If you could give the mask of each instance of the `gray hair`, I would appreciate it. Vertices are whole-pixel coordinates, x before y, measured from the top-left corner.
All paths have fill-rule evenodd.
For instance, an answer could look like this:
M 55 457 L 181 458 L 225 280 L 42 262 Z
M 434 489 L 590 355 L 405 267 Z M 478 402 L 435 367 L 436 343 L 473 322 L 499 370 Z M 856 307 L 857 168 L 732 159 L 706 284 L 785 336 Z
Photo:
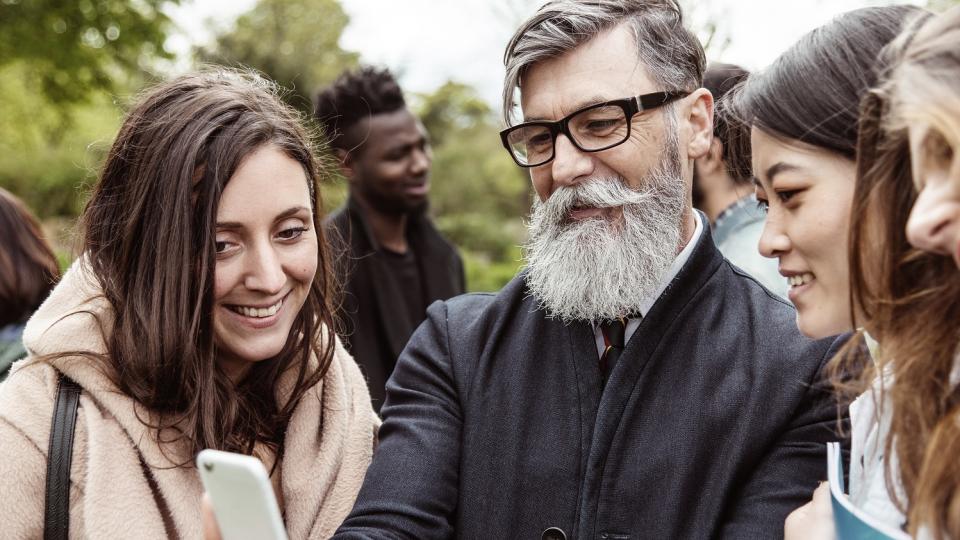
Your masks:
M 629 24 L 637 45 L 639 60 L 654 81 L 664 86 L 664 90 L 683 90 L 692 91 L 701 86 L 706 62 L 704 50 L 696 36 L 683 26 L 682 12 L 677 0 L 553 0 L 543 6 L 519 28 L 508 44 L 504 56 L 506 71 L 503 94 L 503 113 L 505 122 L 510 125 L 516 92 L 520 87 L 522 77 L 529 67 L 541 61 L 559 56 L 588 41 L 604 31 L 623 23 Z

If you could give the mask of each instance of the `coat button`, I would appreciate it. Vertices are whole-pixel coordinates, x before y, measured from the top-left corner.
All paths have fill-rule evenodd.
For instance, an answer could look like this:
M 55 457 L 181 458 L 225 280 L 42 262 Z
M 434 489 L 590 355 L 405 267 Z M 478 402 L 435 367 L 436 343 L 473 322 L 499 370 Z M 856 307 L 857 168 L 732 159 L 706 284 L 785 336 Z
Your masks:
M 563 530 L 557 527 L 551 527 L 544 530 L 541 537 L 541 540 L 566 540 L 566 536 Z

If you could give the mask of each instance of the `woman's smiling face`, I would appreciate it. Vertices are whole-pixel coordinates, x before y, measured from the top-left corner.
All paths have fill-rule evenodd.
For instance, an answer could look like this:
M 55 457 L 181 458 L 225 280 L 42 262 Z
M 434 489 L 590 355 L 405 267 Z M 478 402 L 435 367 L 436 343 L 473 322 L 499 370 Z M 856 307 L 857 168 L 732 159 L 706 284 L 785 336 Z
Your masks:
M 798 142 L 789 142 L 772 136 L 754 126 L 751 133 L 753 163 L 757 199 L 769 210 L 758 248 L 764 256 L 779 259 L 779 271 L 790 284 L 789 297 L 797 309 L 797 324 L 803 334 L 817 339 L 851 330 L 847 252 L 850 209 L 856 177 L 855 162 L 835 153 Z
M 304 168 L 274 145 L 264 145 L 246 157 L 224 188 L 217 211 L 215 284 L 213 324 L 220 366 L 234 378 L 241 378 L 252 363 L 274 357 L 283 349 L 295 320 L 308 295 L 318 264 L 318 239 L 313 224 L 312 201 Z

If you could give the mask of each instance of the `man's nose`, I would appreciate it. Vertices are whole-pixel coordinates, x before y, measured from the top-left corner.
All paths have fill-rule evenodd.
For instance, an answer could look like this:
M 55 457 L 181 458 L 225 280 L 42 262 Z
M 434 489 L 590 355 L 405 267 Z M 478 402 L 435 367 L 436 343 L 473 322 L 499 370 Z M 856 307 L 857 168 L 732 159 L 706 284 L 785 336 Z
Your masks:
M 758 249 L 761 255 L 768 258 L 777 258 L 788 252 L 791 248 L 791 242 L 789 237 L 784 230 L 782 224 L 776 216 L 772 217 L 769 212 L 765 220 L 763 230 L 758 243 Z
M 415 175 L 421 175 L 428 172 L 432 160 L 429 149 L 426 148 L 422 149 L 416 149 L 413 151 L 411 167 L 411 173 Z
M 281 291 L 286 280 L 286 276 L 279 256 L 272 244 L 268 242 L 264 242 L 248 252 L 246 264 L 247 265 L 244 283 L 245 287 L 251 290 L 261 291 L 270 294 L 274 294 Z
M 554 157 L 551 166 L 554 188 L 570 186 L 587 177 L 593 172 L 594 166 L 593 158 L 587 153 L 580 150 L 563 134 L 559 134 L 555 141 Z
M 915 247 L 929 252 L 952 256 L 960 243 L 960 202 L 951 198 L 942 190 L 924 188 L 920 193 L 911 211 L 906 228 L 906 235 L 909 242 Z

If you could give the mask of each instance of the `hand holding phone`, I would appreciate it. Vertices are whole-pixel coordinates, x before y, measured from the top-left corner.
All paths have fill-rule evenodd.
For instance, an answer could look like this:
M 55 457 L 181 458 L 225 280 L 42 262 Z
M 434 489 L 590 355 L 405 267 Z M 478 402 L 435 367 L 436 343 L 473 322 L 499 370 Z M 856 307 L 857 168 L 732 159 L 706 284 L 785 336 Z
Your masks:
M 207 449 L 198 454 L 196 462 L 204 487 L 208 494 L 223 540 L 263 539 L 268 540 L 288 540 L 277 502 L 266 470 L 260 460 L 250 456 Z

